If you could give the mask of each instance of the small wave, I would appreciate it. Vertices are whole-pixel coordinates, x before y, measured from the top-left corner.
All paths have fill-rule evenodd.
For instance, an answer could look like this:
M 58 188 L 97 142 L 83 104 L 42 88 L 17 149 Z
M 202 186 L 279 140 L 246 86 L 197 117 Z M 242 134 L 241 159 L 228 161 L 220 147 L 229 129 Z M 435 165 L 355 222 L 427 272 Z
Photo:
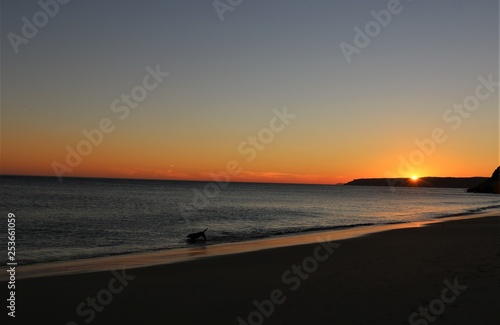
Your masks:
M 244 233 L 237 233 L 223 232 L 219 234 L 215 233 L 215 234 L 206 235 L 209 237 L 209 244 L 230 243 L 237 242 L 260 239 L 276 237 L 276 236 L 297 235 L 306 233 L 323 231 L 336 230 L 365 226 L 370 226 L 378 224 L 376 223 L 357 223 L 359 224 L 337 225 L 333 226 L 313 227 L 301 228 L 287 229 L 276 231 L 268 231 L 256 232 L 252 234 Z M 392 222 L 387 224 L 397 223 L 401 223 L 399 222 Z
M 450 213 L 437 216 L 434 218 L 439 219 L 450 217 L 462 216 L 471 214 L 475 214 L 489 210 L 494 209 L 499 209 L 500 205 L 492 205 L 488 206 L 482 207 L 477 208 L 464 210 L 460 212 L 454 213 Z

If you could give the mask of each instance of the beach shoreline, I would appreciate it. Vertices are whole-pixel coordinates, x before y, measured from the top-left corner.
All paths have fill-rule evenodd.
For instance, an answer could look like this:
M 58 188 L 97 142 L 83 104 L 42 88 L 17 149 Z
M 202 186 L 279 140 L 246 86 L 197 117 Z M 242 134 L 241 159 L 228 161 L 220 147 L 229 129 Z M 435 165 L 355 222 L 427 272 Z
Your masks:
M 125 269 L 147 267 L 158 265 L 178 263 L 211 257 L 245 253 L 269 249 L 309 244 L 318 242 L 318 238 L 327 238 L 338 241 L 392 230 L 423 227 L 432 224 L 451 221 L 500 215 L 500 208 L 493 211 L 458 215 L 450 217 L 438 218 L 432 220 L 412 222 L 352 227 L 345 229 L 337 229 L 325 231 L 316 231 L 305 233 L 290 234 L 268 238 L 230 243 L 207 245 L 200 244 L 189 248 L 172 249 L 149 252 L 134 253 L 65 261 L 59 261 L 17 266 L 17 279 L 22 279 L 42 277 L 107 271 L 119 269 Z M 0 267 L 0 282 L 7 281 L 8 275 L 5 271 L 7 267 Z
M 39 323 L 85 324 L 90 321 L 94 324 L 151 324 L 158 323 L 179 324 L 262 324 L 397 323 L 410 322 L 411 316 L 415 324 L 431 323 L 418 313 L 421 307 L 440 312 L 430 315 L 435 323 L 492 324 L 500 321 L 495 305 L 500 299 L 500 214 L 488 213 L 451 221 L 436 220 L 425 226 L 378 232 L 343 240 L 338 240 L 323 236 L 315 243 L 203 258 L 178 263 L 105 271 L 21 279 L 17 281 L 17 321 L 22 324 Z M 456 289 L 455 297 L 448 292 L 445 298 L 454 303 L 442 302 L 429 308 L 429 304 L 439 302 L 441 293 L 449 286 Z M 298 267 L 303 273 L 295 273 Z

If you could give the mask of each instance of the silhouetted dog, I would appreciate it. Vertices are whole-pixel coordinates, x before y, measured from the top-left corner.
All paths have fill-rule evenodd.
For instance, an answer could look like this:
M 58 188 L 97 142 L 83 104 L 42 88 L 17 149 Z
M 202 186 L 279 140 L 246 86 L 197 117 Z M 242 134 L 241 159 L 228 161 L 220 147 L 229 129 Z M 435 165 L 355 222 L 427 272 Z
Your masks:
M 200 237 L 202 237 L 206 240 L 205 232 L 209 229 L 208 228 L 203 231 L 195 233 L 188 234 L 187 236 L 189 239 L 189 240 L 193 241 L 199 238 Z

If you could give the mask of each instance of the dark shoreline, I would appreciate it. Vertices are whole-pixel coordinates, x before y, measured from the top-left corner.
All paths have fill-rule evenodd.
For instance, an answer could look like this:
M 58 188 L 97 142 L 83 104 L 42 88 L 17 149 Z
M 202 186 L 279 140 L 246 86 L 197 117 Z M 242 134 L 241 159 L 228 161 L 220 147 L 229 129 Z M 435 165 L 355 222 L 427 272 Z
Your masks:
M 237 317 L 245 318 L 256 309 L 253 301 L 264 302 L 276 288 L 282 291 L 287 300 L 282 304 L 276 305 L 273 313 L 264 320 L 268 324 L 299 324 L 368 323 L 383 324 L 408 322 L 410 315 L 439 296 L 446 280 L 468 286 L 436 319 L 435 323 L 492 324 L 500 322 L 500 315 L 494 306 L 500 299 L 500 215 L 433 223 L 426 226 L 386 231 L 344 240 L 334 240 L 339 245 L 327 260 L 320 262 L 294 292 L 290 284 L 282 280 L 284 273 L 294 265 L 301 265 L 321 245 L 317 243 L 262 250 L 245 253 L 216 256 L 178 263 L 130 269 L 117 272 L 130 278 L 126 284 L 95 316 L 92 324 L 154 324 L 158 323 L 179 324 L 238 324 Z M 17 323 L 24 324 L 40 323 L 83 324 L 89 315 L 80 313 L 89 308 L 86 304 L 87 298 L 102 296 L 115 273 L 105 271 L 19 280 L 17 284 Z M 329 240 L 328 237 L 318 235 L 316 240 Z
M 67 259 L 53 260 L 20 264 L 17 266 L 24 267 L 29 267 L 41 264 L 60 263 L 70 263 L 74 261 L 98 259 L 103 258 L 109 258 L 132 255 L 148 254 L 150 253 L 154 254 L 160 252 L 181 250 L 194 248 L 195 250 L 197 246 L 208 247 L 218 245 L 227 245 L 264 240 L 273 240 L 285 237 L 304 236 L 333 231 L 334 232 L 345 230 L 349 230 L 368 227 L 382 227 L 396 225 L 412 224 L 417 222 L 422 223 L 439 221 L 443 219 L 459 217 L 473 217 L 478 214 L 487 213 L 491 209 L 499 209 L 500 205 L 495 205 L 484 208 L 480 208 L 464 212 L 442 215 L 426 221 L 406 221 L 382 223 L 382 224 L 373 223 L 346 225 L 333 226 L 325 228 L 312 228 L 297 232 L 284 232 L 273 234 L 266 236 L 258 236 L 247 238 L 244 240 L 237 240 L 225 242 L 209 242 L 206 246 L 204 242 L 193 243 L 188 247 L 159 248 L 146 251 L 134 251 L 117 253 L 113 253 L 102 255 L 83 257 L 75 259 Z

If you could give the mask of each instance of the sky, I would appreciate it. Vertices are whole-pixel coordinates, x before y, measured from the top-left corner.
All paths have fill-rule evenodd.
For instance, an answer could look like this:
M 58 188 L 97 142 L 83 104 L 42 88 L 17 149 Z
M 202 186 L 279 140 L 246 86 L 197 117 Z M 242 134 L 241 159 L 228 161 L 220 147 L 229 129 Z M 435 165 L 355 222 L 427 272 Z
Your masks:
M 366 177 L 453 176 L 489 176 L 499 164 L 499 2 L 486 0 L 448 1 L 403 0 L 337 1 L 295 0 L 137 1 L 47 0 L 38 1 L 1 0 L 1 174 L 27 175 L 142 178 L 185 180 L 215 180 L 335 184 Z

